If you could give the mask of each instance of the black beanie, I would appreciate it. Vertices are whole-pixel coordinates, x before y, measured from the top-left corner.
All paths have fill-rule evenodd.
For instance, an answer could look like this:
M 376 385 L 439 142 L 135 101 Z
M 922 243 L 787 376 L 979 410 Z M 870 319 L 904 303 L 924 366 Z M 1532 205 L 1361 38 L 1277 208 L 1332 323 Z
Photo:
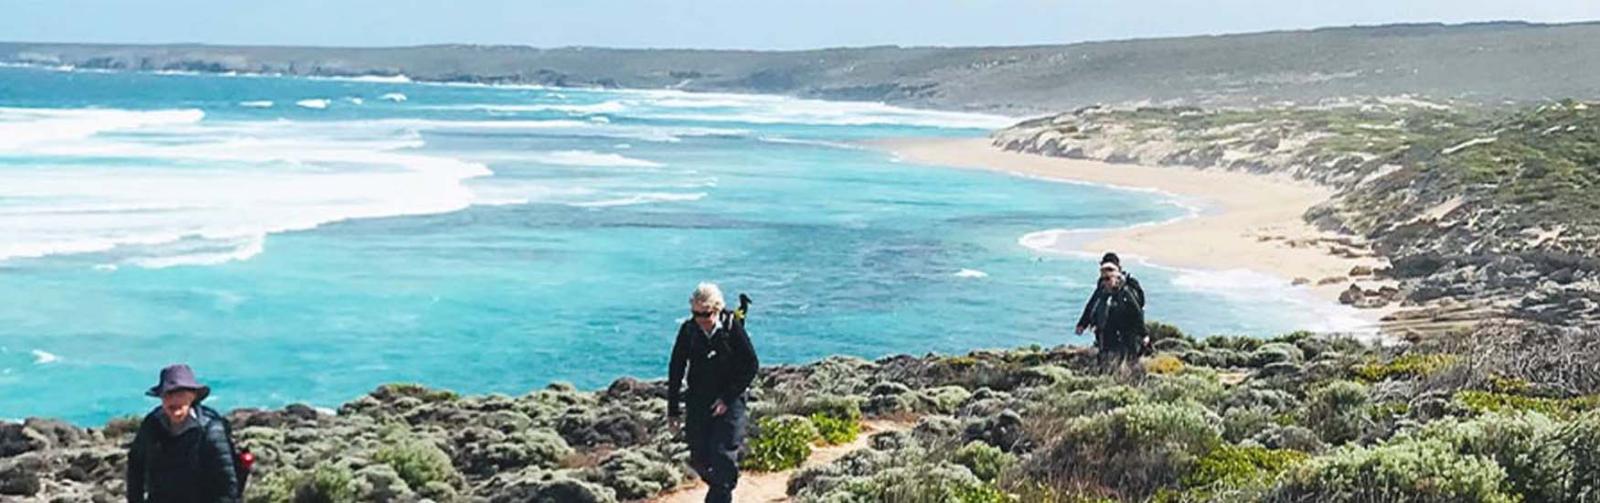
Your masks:
M 1118 265 L 1120 268 L 1120 259 L 1116 253 L 1112 252 L 1106 252 L 1102 258 L 1101 263 L 1110 263 Z

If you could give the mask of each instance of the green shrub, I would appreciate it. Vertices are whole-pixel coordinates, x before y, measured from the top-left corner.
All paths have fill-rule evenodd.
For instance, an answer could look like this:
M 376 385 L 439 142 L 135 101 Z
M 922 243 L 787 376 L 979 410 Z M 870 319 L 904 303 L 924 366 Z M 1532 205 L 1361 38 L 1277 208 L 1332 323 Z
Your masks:
M 818 412 L 811 415 L 809 419 L 816 429 L 822 441 L 829 445 L 840 445 L 854 441 L 860 432 L 860 421 L 844 418 L 838 418 Z
M 1151 321 L 1146 323 L 1147 334 L 1152 342 L 1170 339 L 1187 339 L 1183 332 L 1176 326 L 1156 321 Z
M 1227 409 L 1223 416 L 1223 437 L 1230 442 L 1240 442 L 1275 425 L 1273 409 L 1262 406 L 1253 406 L 1251 407 L 1235 407 Z
M 1307 460 L 1310 456 L 1302 452 L 1284 449 L 1271 449 L 1249 446 L 1222 445 L 1197 461 L 1194 469 L 1182 479 L 1184 487 L 1232 486 L 1264 485 L 1272 482 L 1280 474 L 1292 467 Z
M 913 392 L 913 408 L 920 412 L 943 414 L 952 414 L 972 395 L 971 391 L 959 386 L 942 386 Z
M 1529 501 L 1558 501 L 1563 490 L 1560 483 L 1561 445 L 1552 442 L 1558 426 L 1542 414 L 1512 412 L 1487 414 L 1468 420 L 1448 418 L 1430 423 L 1420 431 L 1402 434 L 1401 438 L 1414 438 L 1444 442 L 1461 455 L 1482 456 L 1494 460 L 1507 474 L 1507 492 L 1523 495 Z
M 1368 413 L 1369 396 L 1366 387 L 1358 383 L 1349 381 L 1335 381 L 1312 391 L 1308 399 L 1304 412 L 1303 423 L 1314 431 L 1326 442 L 1337 445 L 1360 438 L 1373 425 Z
M 1290 424 L 1270 427 L 1251 437 L 1250 441 L 1271 449 L 1285 449 L 1311 453 L 1320 453 L 1328 447 L 1316 433 L 1305 427 Z
M 453 391 L 433 389 L 420 384 L 412 383 L 392 383 L 381 386 L 372 394 L 376 396 L 405 397 L 412 397 L 420 399 L 426 402 L 433 402 L 450 401 L 458 399 L 459 395 Z
M 1408 402 L 1382 402 L 1368 405 L 1368 415 L 1375 421 L 1391 421 L 1403 418 L 1408 414 L 1410 408 Z
M 450 457 L 437 446 L 428 441 L 401 434 L 386 435 L 386 444 L 373 455 L 373 461 L 390 466 L 413 490 L 423 488 L 433 481 L 454 484 L 460 477 L 452 464 Z
M 821 501 L 877 502 L 888 503 L 1007 503 L 1012 501 L 1010 497 L 991 484 L 983 482 L 962 466 L 945 463 L 919 463 L 911 465 L 886 469 L 861 478 L 854 478 L 837 485 L 830 492 L 808 500 Z
M 1144 402 L 1146 398 L 1144 393 L 1138 389 L 1123 385 L 1113 385 L 1091 390 L 1083 390 L 1062 394 L 1051 393 L 1046 395 L 1042 404 L 1048 417 L 1067 418 L 1090 415 Z
M 1600 468 L 1600 412 L 1590 411 L 1561 426 L 1545 444 L 1559 451 L 1559 465 L 1563 476 L 1558 480 L 1567 501 L 1589 501 L 1600 496 Z
M 999 476 L 1001 472 L 1016 461 L 1016 457 L 982 441 L 972 441 L 957 450 L 953 457 L 953 461 L 968 468 L 975 476 L 986 482 L 994 482 Z
M 1264 367 L 1273 363 L 1295 363 L 1303 360 L 1305 354 L 1298 348 L 1291 344 L 1279 342 L 1265 344 L 1249 354 L 1249 362 L 1251 367 Z
M 1436 354 L 1405 354 L 1387 362 L 1372 361 L 1356 366 L 1352 372 L 1358 377 L 1368 382 L 1376 382 L 1394 378 L 1411 378 L 1431 376 L 1456 364 L 1459 360 L 1458 356 L 1450 354 L 1434 353 Z
M 1190 401 L 1203 405 L 1212 406 L 1221 402 L 1227 391 L 1213 374 L 1191 372 L 1178 375 L 1162 376 L 1154 376 L 1145 384 L 1144 388 L 1151 401 L 1162 402 Z
M 800 414 L 807 415 L 823 441 L 830 445 L 839 445 L 853 441 L 859 434 L 862 415 L 859 401 L 854 398 L 828 395 L 806 401 L 800 408 Z
M 1301 330 L 1279 335 L 1268 339 L 1267 343 L 1280 343 L 1296 345 L 1303 341 L 1317 337 L 1315 332 Z
M 1082 487 L 1105 486 L 1125 496 L 1141 499 L 1163 488 L 1173 487 L 1195 462 L 1221 442 L 1220 420 L 1201 406 L 1188 402 L 1172 404 L 1162 403 L 1138 404 L 1095 415 L 1071 419 L 1062 435 L 1050 440 L 1051 444 L 1030 460 L 1025 472 L 1039 479 L 1048 481 L 1064 493 L 1069 494 Z
M 812 443 L 819 435 L 814 425 L 807 418 L 791 415 L 787 415 L 761 419 L 757 422 L 756 434 L 747 441 L 747 450 L 741 462 L 743 468 L 758 471 L 778 471 L 798 467 L 812 452 Z
M 1361 447 L 1347 448 L 1330 455 L 1315 458 L 1288 471 L 1273 492 L 1273 501 L 1364 502 L 1378 501 L 1404 503 L 1468 502 L 1510 503 L 1518 500 L 1500 490 L 1507 474 L 1496 464 L 1483 456 L 1461 456 L 1442 441 L 1410 441 L 1369 448 Z
M 1455 402 L 1477 413 L 1504 412 L 1514 411 L 1535 412 L 1554 418 L 1569 419 L 1583 412 L 1600 409 L 1600 395 L 1562 399 L 1531 397 L 1504 393 L 1468 390 L 1455 394 Z
M 352 503 L 357 501 L 356 488 L 352 472 L 347 467 L 322 462 L 309 471 L 298 471 L 291 469 L 272 472 L 261 479 L 249 485 L 245 499 L 248 503 Z
M 616 490 L 619 498 L 626 500 L 638 500 L 651 497 L 664 490 L 675 486 L 682 478 L 681 472 L 668 461 L 655 459 L 639 450 L 631 449 L 622 449 L 607 456 L 599 465 L 599 481 Z
M 1245 352 L 1251 352 L 1261 347 L 1265 343 L 1261 339 L 1245 336 L 1234 336 L 1219 335 L 1206 338 L 1203 342 L 1204 347 Z

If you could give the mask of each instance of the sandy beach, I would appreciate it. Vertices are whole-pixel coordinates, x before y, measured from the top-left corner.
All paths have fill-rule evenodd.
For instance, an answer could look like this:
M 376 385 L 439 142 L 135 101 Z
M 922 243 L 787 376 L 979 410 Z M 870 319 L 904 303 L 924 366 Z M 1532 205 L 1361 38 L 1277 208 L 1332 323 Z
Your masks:
M 1109 163 L 1008 152 L 991 146 L 986 138 L 972 139 L 907 139 L 874 143 L 911 163 L 995 170 L 1021 175 L 1156 190 L 1172 194 L 1203 208 L 1198 216 L 1177 221 L 1106 232 L 1080 245 L 1082 251 L 1096 253 L 1107 250 L 1145 258 L 1155 263 L 1184 268 L 1218 270 L 1247 269 L 1305 283 L 1304 287 L 1332 301 L 1353 282 L 1372 288 L 1378 284 L 1366 278 L 1349 278 L 1351 270 L 1358 266 L 1379 267 L 1386 263 L 1363 248 L 1343 246 L 1341 236 L 1315 229 L 1301 218 L 1306 210 L 1332 196 L 1332 190 L 1283 178 L 1243 173 Z M 1331 250 L 1346 247 L 1353 252 L 1338 256 Z M 1383 310 L 1367 310 L 1375 320 L 1383 315 Z

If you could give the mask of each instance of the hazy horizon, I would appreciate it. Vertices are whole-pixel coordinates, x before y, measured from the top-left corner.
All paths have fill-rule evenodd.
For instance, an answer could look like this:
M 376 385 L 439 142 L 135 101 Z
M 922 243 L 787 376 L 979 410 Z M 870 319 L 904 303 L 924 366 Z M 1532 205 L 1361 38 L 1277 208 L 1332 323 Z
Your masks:
M 1014 0 L 923 2 L 896 0 L 860 4 L 839 0 L 813 1 L 800 6 L 779 2 L 698 1 L 669 7 L 622 0 L 602 0 L 577 4 L 480 0 L 470 2 L 357 0 L 326 6 L 310 0 L 291 0 L 270 5 L 218 5 L 192 0 L 179 0 L 157 8 L 108 0 L 79 0 L 62 2 L 12 1 L 0 25 L 0 40 L 25 43 L 180 44 L 311 47 L 396 47 L 449 44 L 654 49 L 798 50 L 874 46 L 931 47 L 1020 46 L 1152 38 L 1217 35 L 1397 24 L 1519 22 L 1550 24 L 1600 21 L 1600 3 L 1578 0 L 1510 4 L 1493 0 L 1413 0 L 1402 2 L 1363 0 L 1335 5 L 1311 1 L 1224 0 L 1200 5 L 1182 0 L 1092 1 Z

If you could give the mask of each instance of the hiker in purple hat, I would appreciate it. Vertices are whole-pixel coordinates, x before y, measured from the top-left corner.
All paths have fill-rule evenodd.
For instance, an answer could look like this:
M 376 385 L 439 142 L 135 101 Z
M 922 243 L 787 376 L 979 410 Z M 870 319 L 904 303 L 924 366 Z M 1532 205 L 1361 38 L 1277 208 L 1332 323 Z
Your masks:
M 210 394 L 210 389 L 196 381 L 193 371 L 187 365 L 177 364 L 162 369 L 159 382 L 147 391 L 147 395 L 161 398 L 161 404 L 144 418 L 130 447 L 126 486 L 128 503 L 210 503 L 239 501 L 242 491 L 240 476 L 236 471 L 235 455 L 226 420 L 215 411 L 200 404 Z

